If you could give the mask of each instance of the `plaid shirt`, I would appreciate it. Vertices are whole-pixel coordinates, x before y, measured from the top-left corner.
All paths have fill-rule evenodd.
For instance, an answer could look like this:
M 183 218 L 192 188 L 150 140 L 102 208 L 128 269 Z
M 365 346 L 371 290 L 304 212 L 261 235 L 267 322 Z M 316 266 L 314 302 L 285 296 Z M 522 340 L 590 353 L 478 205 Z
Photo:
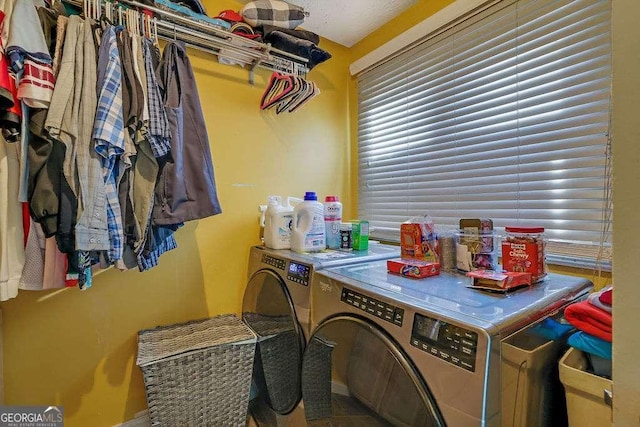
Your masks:
M 106 186 L 107 216 L 110 244 L 108 256 L 110 262 L 115 263 L 122 258 L 124 237 L 121 211 L 120 207 L 116 180 L 119 175 L 119 160 L 125 148 L 125 133 L 122 105 L 122 72 L 119 53 L 117 47 L 116 34 L 113 26 L 107 25 L 102 36 L 98 58 L 98 103 L 92 138 L 95 142 L 95 150 L 101 156 L 103 172 Z
M 149 141 L 155 157 L 158 158 L 168 154 L 170 150 L 171 131 L 164 107 L 163 99 L 157 81 L 153 65 L 151 49 L 154 48 L 151 41 L 145 38 L 143 44 L 143 53 L 145 64 L 145 70 L 147 82 L 149 117 Z

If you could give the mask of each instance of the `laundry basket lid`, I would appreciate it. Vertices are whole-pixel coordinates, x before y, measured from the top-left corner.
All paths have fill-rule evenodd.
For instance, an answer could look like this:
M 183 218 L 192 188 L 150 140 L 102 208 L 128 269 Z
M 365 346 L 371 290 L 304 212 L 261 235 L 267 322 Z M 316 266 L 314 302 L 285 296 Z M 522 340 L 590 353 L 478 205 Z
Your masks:
M 138 353 L 136 362 L 137 366 L 144 366 L 174 356 L 219 345 L 232 344 L 237 345 L 245 343 L 256 343 L 256 336 L 237 316 L 231 314 L 217 316 L 206 319 L 201 319 L 178 324 L 159 327 L 138 331 Z

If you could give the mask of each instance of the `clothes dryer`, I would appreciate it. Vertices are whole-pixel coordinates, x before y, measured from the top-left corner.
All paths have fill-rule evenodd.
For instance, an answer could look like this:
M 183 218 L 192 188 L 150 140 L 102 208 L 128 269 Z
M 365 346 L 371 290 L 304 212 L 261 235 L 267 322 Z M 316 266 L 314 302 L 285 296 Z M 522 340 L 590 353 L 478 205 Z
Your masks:
M 256 420 L 265 425 L 301 425 L 292 421 L 293 416 L 281 417 L 292 412 L 301 400 L 300 376 L 302 356 L 309 333 L 310 303 L 309 287 L 316 273 L 325 268 L 394 258 L 400 255 L 400 247 L 371 242 L 367 251 L 344 251 L 328 250 L 317 253 L 301 254 L 288 250 L 275 250 L 260 246 L 250 248 L 248 283 L 243 297 L 242 316 L 246 324 L 254 330 L 258 337 L 254 369 L 254 397 L 251 404 Z
M 512 411 L 503 420 L 504 406 L 502 391 L 506 375 L 503 369 L 503 344 L 523 342 L 512 337 L 534 333 L 541 323 L 561 314 L 566 305 L 586 296 L 592 285 L 587 279 L 550 273 L 542 283 L 505 294 L 491 293 L 469 288 L 470 280 L 463 275 L 450 273 L 418 280 L 389 274 L 383 261 L 326 269 L 315 275 L 311 288 L 311 325 L 313 329 L 303 359 L 302 386 L 305 413 L 310 425 L 351 425 L 354 421 L 362 425 L 437 426 L 511 426 L 513 420 L 519 415 Z M 522 384 L 530 373 L 524 361 L 521 365 Z M 551 355 L 537 365 L 557 366 Z

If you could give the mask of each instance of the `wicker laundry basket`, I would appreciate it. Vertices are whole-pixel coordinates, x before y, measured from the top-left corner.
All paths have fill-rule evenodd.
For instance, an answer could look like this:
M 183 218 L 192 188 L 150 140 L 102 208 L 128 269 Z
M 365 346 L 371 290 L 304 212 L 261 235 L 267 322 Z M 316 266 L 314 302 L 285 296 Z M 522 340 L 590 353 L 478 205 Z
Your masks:
M 139 332 L 137 365 L 142 369 L 150 418 L 152 426 L 244 426 L 246 421 L 256 343 L 256 336 L 237 316 L 230 314 L 168 326 L 163 326 Z

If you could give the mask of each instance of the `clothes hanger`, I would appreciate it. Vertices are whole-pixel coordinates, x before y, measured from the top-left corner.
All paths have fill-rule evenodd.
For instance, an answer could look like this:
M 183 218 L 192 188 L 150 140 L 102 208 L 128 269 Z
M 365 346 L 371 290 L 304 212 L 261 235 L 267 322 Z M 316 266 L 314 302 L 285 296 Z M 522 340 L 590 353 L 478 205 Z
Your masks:
M 155 16 L 153 19 L 153 40 L 155 45 L 158 46 L 159 43 L 158 38 L 158 34 L 157 19 Z
M 111 23 L 112 21 L 112 3 L 109 1 L 105 1 L 104 6 L 104 16 L 107 21 Z
M 117 7 L 118 23 L 120 26 L 124 26 L 124 19 L 123 12 L 123 8 L 121 5 L 117 4 Z
M 102 15 L 102 5 L 100 4 L 100 0 L 92 0 L 93 13 L 92 14 L 91 18 L 95 20 L 99 20 Z
M 320 94 L 320 90 L 315 82 L 309 82 L 309 87 L 305 95 L 306 96 L 301 97 L 299 101 L 294 105 L 289 108 L 288 112 L 294 112 L 298 109 L 304 105 L 313 98 Z
M 282 74 L 276 71 L 275 70 L 272 74 L 269 82 L 261 100 L 260 108 L 264 110 L 269 108 L 284 100 L 285 98 L 294 94 L 295 83 L 293 81 L 293 76 Z
M 149 35 L 147 23 L 147 19 L 146 15 L 143 13 L 138 15 L 140 20 L 139 25 L 140 29 L 141 27 L 142 36 L 145 37 L 149 37 Z
M 279 114 L 287 110 L 291 104 L 295 102 L 304 92 L 307 86 L 307 82 L 300 78 L 296 76 L 292 76 L 291 78 L 294 84 L 294 86 L 289 96 L 286 97 L 279 102 L 276 107 L 276 113 Z

